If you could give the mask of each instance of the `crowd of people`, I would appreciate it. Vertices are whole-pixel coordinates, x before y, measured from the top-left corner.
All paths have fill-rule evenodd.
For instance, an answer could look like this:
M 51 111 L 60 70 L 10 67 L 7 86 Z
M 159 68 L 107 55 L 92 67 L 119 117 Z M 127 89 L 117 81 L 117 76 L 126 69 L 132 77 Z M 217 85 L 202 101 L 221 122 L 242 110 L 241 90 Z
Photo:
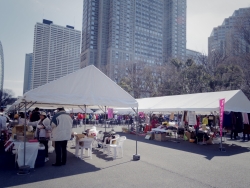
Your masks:
M 65 111 L 63 107 L 58 107 L 51 117 L 51 113 L 42 111 L 38 108 L 36 108 L 32 111 L 27 112 L 26 117 L 24 112 L 20 112 L 17 114 L 12 113 L 8 115 L 14 120 L 6 127 L 7 117 L 4 121 L 5 116 L 1 115 L 0 118 L 0 128 L 1 132 L 2 132 L 17 125 L 27 125 L 33 127 L 34 137 L 36 139 L 42 144 L 44 145 L 45 149 L 45 162 L 49 161 L 48 154 L 48 143 L 50 140 L 55 142 L 56 162 L 52 166 L 58 166 L 65 165 L 67 161 L 67 153 L 66 149 L 67 147 L 67 143 L 71 138 L 73 121 L 71 116 Z

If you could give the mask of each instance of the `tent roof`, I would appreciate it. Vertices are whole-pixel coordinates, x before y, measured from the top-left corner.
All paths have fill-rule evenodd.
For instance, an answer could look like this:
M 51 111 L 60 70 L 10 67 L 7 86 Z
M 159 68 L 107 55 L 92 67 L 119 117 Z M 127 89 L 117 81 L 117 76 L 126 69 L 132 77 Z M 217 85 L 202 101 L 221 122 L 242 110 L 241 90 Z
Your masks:
M 121 107 L 137 107 L 138 104 L 136 100 L 128 93 L 93 65 L 91 65 L 72 73 L 53 81 L 25 93 L 23 97 L 27 102 L 36 102 L 35 106 L 64 106 L 65 108 L 79 105 L 81 106 L 85 105 L 94 107 L 98 106 Z
M 161 97 L 156 97 L 146 98 L 136 99 L 138 103 L 138 110 L 141 111 L 147 112 L 151 111 L 152 106 L 153 106 L 159 102 L 162 101 L 165 96 Z
M 227 111 L 243 112 L 250 113 L 250 102 L 243 92 L 240 90 L 230 90 L 232 91 L 211 92 L 203 93 L 189 94 L 183 95 L 167 96 L 162 98 L 162 100 L 152 106 L 151 106 L 150 110 L 153 111 L 180 111 L 184 110 L 193 111 L 219 111 L 219 99 L 221 99 L 225 98 L 225 103 L 224 110 Z M 140 102 L 139 104 L 139 109 L 140 107 Z

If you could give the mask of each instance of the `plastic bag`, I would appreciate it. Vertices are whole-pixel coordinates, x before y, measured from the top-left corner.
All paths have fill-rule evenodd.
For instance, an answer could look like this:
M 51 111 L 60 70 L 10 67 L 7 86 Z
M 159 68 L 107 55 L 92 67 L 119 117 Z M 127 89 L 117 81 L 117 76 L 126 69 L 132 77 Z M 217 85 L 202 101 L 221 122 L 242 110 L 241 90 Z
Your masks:
M 48 144 L 48 153 L 53 153 L 54 149 L 54 147 L 52 145 L 52 141 L 49 141 Z
M 239 133 L 238 134 L 238 135 L 241 139 L 243 136 L 243 132 Z

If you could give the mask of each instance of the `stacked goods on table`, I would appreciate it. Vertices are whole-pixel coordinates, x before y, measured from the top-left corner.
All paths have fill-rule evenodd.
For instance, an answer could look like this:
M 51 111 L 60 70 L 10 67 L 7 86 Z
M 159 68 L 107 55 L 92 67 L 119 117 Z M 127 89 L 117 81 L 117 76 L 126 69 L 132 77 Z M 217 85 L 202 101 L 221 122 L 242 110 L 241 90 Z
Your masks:
M 18 141 L 24 141 L 24 127 L 23 125 L 18 125 L 13 128 L 12 129 L 12 138 L 17 140 Z M 28 141 L 34 139 L 34 134 L 30 128 L 28 131 L 28 126 L 25 126 L 26 128 L 26 140 Z M 14 138 L 15 136 L 16 134 L 16 138 Z
M 207 132 L 209 131 L 203 130 L 200 129 L 197 133 L 197 136 L 196 133 L 194 131 L 188 132 L 190 131 L 185 131 L 184 136 L 184 140 L 186 140 L 190 142 L 190 143 L 207 144 L 212 144 L 213 139 L 213 135 L 212 131 L 211 133 Z

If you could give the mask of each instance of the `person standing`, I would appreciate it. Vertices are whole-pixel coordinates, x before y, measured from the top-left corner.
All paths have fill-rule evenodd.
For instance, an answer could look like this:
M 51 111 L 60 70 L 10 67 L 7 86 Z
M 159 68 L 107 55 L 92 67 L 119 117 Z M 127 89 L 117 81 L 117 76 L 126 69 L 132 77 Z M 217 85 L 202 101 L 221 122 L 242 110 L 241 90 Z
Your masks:
M 40 119 L 40 114 L 39 109 L 37 106 L 32 113 L 30 121 L 31 122 L 39 121 Z
M 207 127 L 208 123 L 208 116 L 206 114 L 205 116 L 202 120 L 202 124 L 206 125 Z
M 50 123 L 50 119 L 47 117 L 45 112 L 41 112 L 40 115 L 40 120 L 39 120 L 35 122 L 29 122 L 28 125 L 36 126 L 35 137 L 41 143 L 45 146 L 45 162 L 49 161 L 48 154 L 48 143 L 50 139 L 51 128 Z
M 69 114 L 67 114 L 63 107 L 61 107 L 57 108 L 58 112 L 54 115 L 51 121 L 52 132 L 51 139 L 52 141 L 56 141 L 55 142 L 56 162 L 51 166 L 58 166 L 65 165 L 67 161 L 67 152 L 66 147 L 67 149 L 67 143 L 69 139 L 70 141 L 72 130 L 72 125 L 73 121 Z

